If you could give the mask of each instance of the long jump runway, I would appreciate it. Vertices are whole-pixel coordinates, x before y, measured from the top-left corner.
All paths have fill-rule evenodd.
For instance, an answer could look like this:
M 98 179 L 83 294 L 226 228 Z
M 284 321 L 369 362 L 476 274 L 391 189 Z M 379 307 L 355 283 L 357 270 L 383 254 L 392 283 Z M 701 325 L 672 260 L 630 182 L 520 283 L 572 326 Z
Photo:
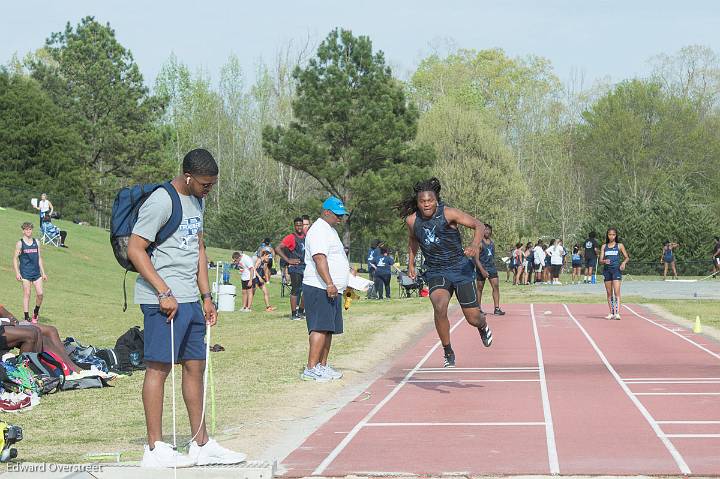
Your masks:
M 457 368 L 442 369 L 442 351 L 433 330 L 398 358 L 389 371 L 321 427 L 283 461 L 287 477 L 321 476 L 418 474 L 423 475 L 561 474 L 566 475 L 720 475 L 720 343 L 661 319 L 634 304 L 624 308 L 622 321 L 605 320 L 605 305 L 510 305 L 504 317 L 488 315 L 495 337 L 491 348 L 483 348 L 477 331 L 463 320 L 458 309 L 451 315 L 452 343 L 457 356 Z

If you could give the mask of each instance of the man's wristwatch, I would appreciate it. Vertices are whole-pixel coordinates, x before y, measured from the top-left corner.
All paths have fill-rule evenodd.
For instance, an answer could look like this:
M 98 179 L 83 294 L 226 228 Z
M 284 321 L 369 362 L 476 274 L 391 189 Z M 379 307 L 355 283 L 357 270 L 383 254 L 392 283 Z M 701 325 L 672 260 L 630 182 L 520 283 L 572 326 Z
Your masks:
M 158 300 L 161 300 L 169 298 L 174 296 L 171 289 L 168 289 L 166 292 L 162 293 L 162 292 L 157 294 Z
M 206 292 L 201 294 L 201 297 L 203 300 L 208 299 L 212 299 L 212 294 L 210 292 Z

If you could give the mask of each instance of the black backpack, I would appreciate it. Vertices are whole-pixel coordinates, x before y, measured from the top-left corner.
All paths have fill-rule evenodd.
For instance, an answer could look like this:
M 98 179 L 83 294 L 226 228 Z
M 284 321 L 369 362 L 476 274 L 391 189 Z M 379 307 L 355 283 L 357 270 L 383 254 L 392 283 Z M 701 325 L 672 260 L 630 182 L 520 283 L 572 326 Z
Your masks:
M 144 333 L 139 326 L 134 326 L 120 336 L 116 342 L 114 349 L 115 355 L 117 359 L 117 369 L 120 371 L 130 371 L 134 369 L 144 369 Z M 131 360 L 131 353 L 135 353 L 138 359 L 135 361 Z

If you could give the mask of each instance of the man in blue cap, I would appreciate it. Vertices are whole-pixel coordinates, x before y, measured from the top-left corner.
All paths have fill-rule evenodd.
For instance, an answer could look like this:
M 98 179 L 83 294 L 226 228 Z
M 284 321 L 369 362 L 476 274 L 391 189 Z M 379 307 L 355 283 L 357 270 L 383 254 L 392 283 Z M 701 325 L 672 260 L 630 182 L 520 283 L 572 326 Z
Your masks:
M 329 366 L 327 362 L 333 335 L 343 333 L 342 302 L 342 295 L 348 284 L 350 267 L 343 243 L 334 227 L 342 221 L 347 212 L 342 201 L 336 197 L 330 197 L 323 203 L 320 217 L 308 230 L 305 240 L 305 259 L 306 267 L 303 280 L 303 291 L 309 339 L 309 352 L 307 364 L 300 376 L 302 380 L 325 382 L 342 377 L 342 373 Z

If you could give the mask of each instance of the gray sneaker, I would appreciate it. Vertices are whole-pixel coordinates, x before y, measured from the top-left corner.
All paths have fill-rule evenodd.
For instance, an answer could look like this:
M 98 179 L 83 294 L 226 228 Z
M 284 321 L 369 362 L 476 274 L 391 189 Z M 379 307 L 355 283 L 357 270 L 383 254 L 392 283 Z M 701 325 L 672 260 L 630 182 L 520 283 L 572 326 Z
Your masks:
M 315 366 L 323 375 L 328 377 L 333 380 L 343 378 L 343 373 L 335 369 L 328 365 L 323 365 L 319 363 Z
M 332 379 L 323 373 L 318 367 L 318 365 L 314 366 L 316 367 L 310 368 L 305 367 L 303 372 L 301 373 L 300 378 L 305 381 L 327 382 Z

